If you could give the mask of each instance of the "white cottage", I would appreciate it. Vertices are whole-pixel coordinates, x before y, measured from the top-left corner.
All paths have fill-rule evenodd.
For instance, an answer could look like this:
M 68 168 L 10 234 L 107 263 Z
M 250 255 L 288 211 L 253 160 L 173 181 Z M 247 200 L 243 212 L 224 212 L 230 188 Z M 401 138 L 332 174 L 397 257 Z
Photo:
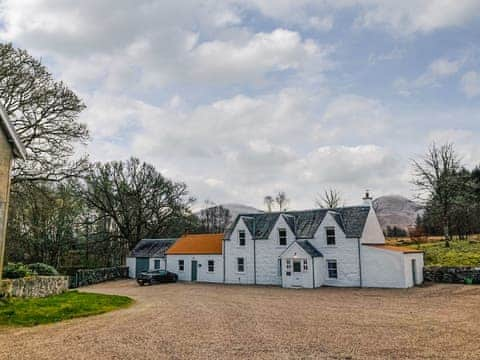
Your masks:
M 340 208 L 239 215 L 225 235 L 223 247 L 224 282 L 234 284 L 256 284 L 311 288 L 322 286 L 407 288 L 423 282 L 423 252 L 410 249 L 386 246 L 383 232 L 367 195 L 365 205 Z

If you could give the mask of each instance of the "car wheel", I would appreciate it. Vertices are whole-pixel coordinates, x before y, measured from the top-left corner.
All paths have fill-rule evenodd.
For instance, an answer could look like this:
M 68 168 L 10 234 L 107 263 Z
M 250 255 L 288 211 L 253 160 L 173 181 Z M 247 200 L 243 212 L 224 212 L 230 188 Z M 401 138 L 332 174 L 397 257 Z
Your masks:
M 139 283 L 138 281 L 139 286 L 144 286 L 144 283 L 139 281 Z

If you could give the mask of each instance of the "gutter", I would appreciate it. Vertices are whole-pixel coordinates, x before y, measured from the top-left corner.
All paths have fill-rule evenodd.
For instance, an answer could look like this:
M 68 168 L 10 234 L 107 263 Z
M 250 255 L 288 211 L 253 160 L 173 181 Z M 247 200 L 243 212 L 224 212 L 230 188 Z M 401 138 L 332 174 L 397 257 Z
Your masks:
M 254 285 L 258 284 L 257 283 L 256 268 L 256 221 L 254 217 L 253 220 L 253 246 L 254 252 L 253 256 L 254 264 Z
M 361 289 L 363 287 L 362 270 L 361 250 L 361 242 L 359 237 L 358 240 L 358 248 L 359 266 L 359 275 L 360 285 Z
M 315 288 L 315 259 L 314 257 L 310 257 L 312 258 L 312 274 L 313 288 Z
M 225 241 L 227 240 L 223 239 L 222 242 L 222 249 L 223 265 L 223 283 L 225 283 L 225 275 L 226 271 L 225 258 Z

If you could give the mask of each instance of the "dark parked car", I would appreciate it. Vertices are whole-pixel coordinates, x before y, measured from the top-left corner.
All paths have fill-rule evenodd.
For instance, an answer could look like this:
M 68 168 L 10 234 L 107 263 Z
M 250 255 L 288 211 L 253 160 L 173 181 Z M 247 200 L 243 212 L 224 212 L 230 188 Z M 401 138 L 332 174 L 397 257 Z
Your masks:
M 177 274 L 163 270 L 152 270 L 154 271 L 141 272 L 137 277 L 137 283 L 141 286 L 147 284 L 151 285 L 154 283 L 158 283 L 177 282 L 178 278 Z

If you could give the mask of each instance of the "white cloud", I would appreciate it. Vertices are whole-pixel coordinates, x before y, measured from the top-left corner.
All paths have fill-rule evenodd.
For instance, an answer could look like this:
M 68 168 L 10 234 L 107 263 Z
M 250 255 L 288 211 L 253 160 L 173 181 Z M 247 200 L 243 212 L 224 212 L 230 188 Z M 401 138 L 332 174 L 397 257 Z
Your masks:
M 390 113 L 378 100 L 351 94 L 340 96 L 332 100 L 327 106 L 319 124 L 316 126 L 315 137 L 320 140 L 328 142 L 334 142 L 347 139 L 354 140 L 363 140 L 368 139 L 373 140 L 386 129 L 390 125 L 392 117 Z
M 469 71 L 462 76 L 461 82 L 461 86 L 462 90 L 467 97 L 472 98 L 477 96 L 480 95 L 480 73 L 473 71 Z
M 460 27 L 473 20 L 480 15 L 480 3 L 476 0 L 405 0 L 401 1 L 391 0 L 364 0 L 348 1 L 340 2 L 346 5 L 358 4 L 362 9 L 362 13 L 357 19 L 357 24 L 361 26 L 370 27 L 383 27 L 398 35 L 404 36 L 416 33 L 427 33 L 444 28 L 451 27 Z
M 467 60 L 466 56 L 453 60 L 445 58 L 439 58 L 430 63 L 425 72 L 413 80 L 409 81 L 401 77 L 396 79 L 393 84 L 394 87 L 399 94 L 409 96 L 416 90 L 424 87 L 433 86 L 439 86 L 441 81 L 450 77 L 458 73 Z

